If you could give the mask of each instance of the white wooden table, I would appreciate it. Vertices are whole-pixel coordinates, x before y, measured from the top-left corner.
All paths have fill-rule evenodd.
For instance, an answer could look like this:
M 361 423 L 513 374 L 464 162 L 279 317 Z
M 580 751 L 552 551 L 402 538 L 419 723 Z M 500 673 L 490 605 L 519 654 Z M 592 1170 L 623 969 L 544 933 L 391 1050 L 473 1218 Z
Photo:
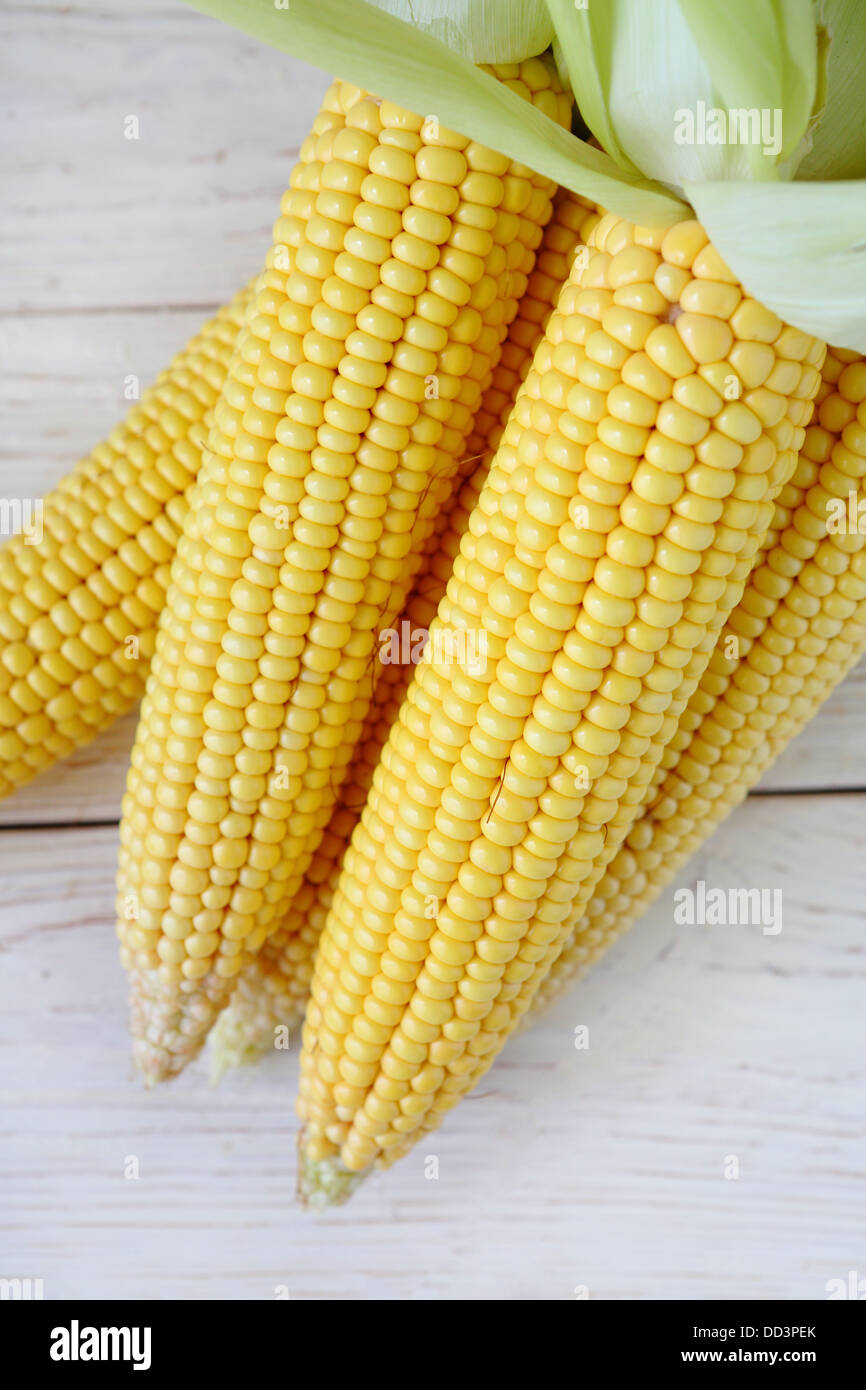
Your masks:
M 784 888 L 784 931 L 774 937 L 752 928 L 676 928 L 670 894 L 542 1024 L 518 1041 L 436 1137 L 333 1215 L 312 1218 L 293 1207 L 295 1057 L 279 1057 L 212 1090 L 200 1063 L 174 1085 L 147 1096 L 129 1074 L 123 981 L 113 942 L 112 905 L 117 813 L 131 721 L 0 807 L 0 1276 L 43 1278 L 46 1297 L 271 1298 L 284 1285 L 293 1298 L 570 1300 L 582 1288 L 593 1298 L 826 1297 L 826 1281 L 866 1270 L 863 1109 L 866 671 L 855 673 L 758 794 L 723 829 L 683 880 Z M 0 493 L 39 495 L 123 415 L 123 378 L 132 371 L 146 381 L 206 315 L 258 266 L 280 194 L 326 79 L 263 48 L 170 0 L 142 7 L 125 0 L 80 0 L 72 5 L 0 6 L 6 152 L 2 276 Z M 576 1025 L 589 1025 L 590 1049 L 574 1049 Z M 439 1180 L 424 1178 L 427 1154 L 439 1156 Z M 127 116 L 139 117 L 139 140 L 123 137 Z M 136 1157 L 138 1179 L 123 1176 Z

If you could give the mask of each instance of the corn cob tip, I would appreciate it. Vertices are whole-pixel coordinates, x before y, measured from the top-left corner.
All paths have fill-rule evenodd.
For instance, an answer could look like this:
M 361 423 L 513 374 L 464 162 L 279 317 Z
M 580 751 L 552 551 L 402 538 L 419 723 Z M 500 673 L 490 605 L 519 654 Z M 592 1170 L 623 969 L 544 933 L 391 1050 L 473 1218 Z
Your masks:
M 306 1151 L 304 1130 L 299 1135 L 298 1148 L 299 1160 L 297 1186 L 297 1198 L 301 1207 L 310 1211 L 323 1211 L 330 1207 L 342 1205 L 347 1202 L 371 1170 L 353 1171 L 346 1168 L 337 1155 L 314 1159 Z
M 225 981 L 210 982 L 207 990 L 199 1000 L 193 1017 L 185 1018 L 180 1015 L 171 990 L 164 983 L 157 971 L 133 969 L 130 973 L 130 1023 L 132 1039 L 132 1057 L 134 1069 L 147 1089 L 178 1076 L 200 1051 L 216 1015 L 225 1002 Z
M 212 1088 L 218 1086 L 227 1072 L 240 1065 L 248 1063 L 253 1060 L 246 1052 L 236 1053 L 229 1049 L 212 1045 L 209 1050 L 209 1082 Z
M 161 1082 L 173 1079 L 182 1069 L 182 1063 L 165 1053 L 164 1049 L 155 1047 L 146 1041 L 136 1040 L 132 1048 L 132 1058 L 134 1073 L 141 1081 L 148 1091 Z
M 209 1036 L 209 1068 L 211 1085 L 217 1086 L 228 1071 L 253 1065 L 276 1046 L 272 1014 L 261 1011 L 246 1020 L 238 1017 L 237 1012 L 228 1006 L 220 1015 Z M 296 1036 L 304 1014 L 300 1011 L 287 1022 L 279 1025 L 287 1040 Z

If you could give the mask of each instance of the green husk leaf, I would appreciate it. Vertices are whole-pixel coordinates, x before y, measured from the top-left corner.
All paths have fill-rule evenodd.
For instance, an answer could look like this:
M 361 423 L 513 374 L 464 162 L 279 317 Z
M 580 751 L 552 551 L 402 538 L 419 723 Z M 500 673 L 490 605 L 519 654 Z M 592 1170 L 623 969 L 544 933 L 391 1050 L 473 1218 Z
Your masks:
M 188 0 L 192 6 L 275 47 L 354 82 L 421 115 L 435 114 L 444 125 L 456 129 L 640 224 L 667 226 L 688 214 L 681 200 L 644 177 L 619 169 L 609 156 L 571 135 L 500 82 L 455 53 L 438 40 L 361 0 L 288 0 L 289 8 L 275 8 L 274 0 Z
M 742 146 L 679 146 L 673 138 L 676 108 L 719 99 L 716 83 L 744 102 L 752 90 L 763 100 L 776 90 L 799 112 L 797 125 L 782 137 L 802 148 L 801 124 L 812 126 L 825 96 L 819 32 L 814 48 L 815 80 L 809 78 L 811 56 L 795 61 L 788 52 L 792 35 L 804 31 L 803 0 L 728 0 L 725 13 L 738 15 L 741 27 L 748 4 L 768 24 L 792 21 L 776 59 L 761 58 L 737 75 L 729 55 L 705 61 L 683 12 L 695 16 L 698 0 L 606 0 L 592 23 L 573 0 L 548 0 L 557 31 L 559 56 L 587 92 L 581 111 L 593 133 L 612 144 L 608 153 L 589 147 L 433 36 L 362 0 L 287 0 L 289 9 L 276 8 L 275 0 L 189 0 L 193 7 L 424 115 L 429 114 L 642 226 L 669 226 L 690 210 L 663 186 L 666 181 L 680 187 L 721 252 L 749 290 L 789 322 L 840 346 L 866 352 L 866 181 L 787 182 L 793 161 L 764 157 L 768 176 L 757 180 Z M 857 35 L 859 22 L 844 0 L 825 0 L 838 35 Z M 851 87 L 854 58 L 845 51 L 830 72 L 862 107 L 862 95 Z M 824 170 L 833 164 L 819 122 L 809 160 Z M 824 119 L 843 135 L 849 125 L 831 90 Z M 696 22 L 702 44 L 719 45 L 725 40 L 724 27 Z M 859 162 L 864 146 L 862 133 L 839 157 Z
M 751 294 L 776 312 L 782 319 L 835 345 L 866 354 L 866 180 L 845 182 L 795 183 L 696 183 L 687 185 L 686 193 L 716 247 Z
M 456 53 L 474 63 L 509 63 L 540 54 L 549 47 L 553 37 L 553 27 L 543 0 L 409 0 L 370 0 L 379 8 L 413 25 L 419 30 L 443 41 Z
M 792 176 L 796 153 L 802 152 L 818 85 L 816 25 L 810 0 L 691 0 L 588 0 L 586 9 L 575 9 L 574 0 L 548 0 L 560 45 L 568 63 L 581 114 L 598 141 L 624 171 L 637 172 L 678 189 L 698 179 L 771 180 Z M 732 140 L 731 112 L 756 112 L 758 128 Z M 724 121 L 713 120 L 713 111 L 724 111 Z
M 728 0 L 722 5 L 701 0 L 677 0 L 695 39 L 724 108 L 755 107 L 783 113 L 780 161 L 791 160 L 805 136 L 813 110 L 818 84 L 818 54 L 815 18 L 812 0 Z M 765 158 L 759 149 L 752 154 L 759 161 Z
M 866 178 L 866 82 L 862 71 L 866 50 L 866 3 L 862 0 L 823 0 L 818 12 L 829 41 L 826 100 L 820 118 L 812 135 L 811 148 L 800 164 L 798 177 L 810 180 Z
M 588 4 L 579 8 L 573 0 L 546 0 L 557 34 L 556 52 L 560 55 L 560 76 L 565 78 L 562 68 L 563 63 L 584 122 L 605 150 L 621 168 L 636 173 L 636 167 L 618 138 L 616 123 L 609 106 L 609 96 L 614 49 L 614 32 L 617 16 L 614 8 L 606 4 Z

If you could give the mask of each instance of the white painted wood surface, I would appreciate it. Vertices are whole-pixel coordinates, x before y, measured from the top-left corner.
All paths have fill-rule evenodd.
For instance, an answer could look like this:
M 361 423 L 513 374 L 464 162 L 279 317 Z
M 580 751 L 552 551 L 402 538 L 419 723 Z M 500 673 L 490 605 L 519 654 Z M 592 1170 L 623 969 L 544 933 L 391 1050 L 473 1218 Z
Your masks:
M 824 1297 L 827 1280 L 866 1270 L 863 1087 L 865 824 L 866 672 L 860 668 L 766 782 L 781 795 L 753 798 L 721 831 L 683 880 L 784 889 L 784 930 L 773 938 L 754 928 L 676 928 L 669 895 L 546 1020 L 518 1040 L 440 1134 L 330 1217 L 311 1218 L 292 1206 L 295 1058 L 278 1057 L 212 1091 L 201 1063 L 172 1087 L 146 1096 L 128 1074 L 123 977 L 116 960 L 111 917 L 117 816 L 132 718 L 0 808 L 0 1276 L 43 1277 L 47 1297 L 270 1298 L 284 1284 L 295 1298 L 570 1299 L 581 1284 L 596 1298 Z M 257 267 L 294 154 L 314 113 L 326 78 L 168 1 L 142 7 L 125 0 L 81 0 L 75 5 L 0 6 L 5 141 L 0 316 L 0 492 L 34 496 L 49 486 L 123 414 L 123 375 L 151 377 L 207 313 Z M 123 139 L 123 118 L 140 116 L 140 141 Z M 590 1026 L 590 1050 L 574 1050 L 575 1025 Z M 424 1178 L 425 1155 L 439 1157 L 439 1180 Z M 739 1158 L 740 1179 L 724 1179 L 727 1156 Z M 123 1178 L 127 1157 L 139 1160 L 139 1179 Z
M 749 802 L 692 869 L 711 884 L 784 888 L 783 930 L 775 937 L 750 927 L 675 928 L 670 895 L 534 1030 L 518 1038 L 481 1086 L 417 1152 L 360 1191 L 348 1207 L 322 1218 L 297 1212 L 292 1203 L 295 1058 L 277 1054 L 263 1067 L 209 1090 L 202 1063 L 164 1090 L 145 1095 L 129 1078 L 121 972 L 116 962 L 110 913 L 115 831 L 101 828 L 3 834 L 3 1180 L 1 1184 L 3 1269 L 45 1279 L 47 1296 L 270 1298 L 281 1283 L 297 1298 L 570 1299 L 581 1284 L 596 1298 L 824 1297 L 826 1282 L 862 1265 L 866 1217 L 863 1183 L 863 1015 L 866 804 L 855 798 L 800 797 Z M 589 1026 L 589 1050 L 574 1049 L 574 1028 Z M 439 1158 L 439 1180 L 424 1178 L 424 1159 Z M 740 1162 L 739 1180 L 723 1176 L 732 1156 Z M 129 1158 L 139 1161 L 138 1180 L 123 1178 Z

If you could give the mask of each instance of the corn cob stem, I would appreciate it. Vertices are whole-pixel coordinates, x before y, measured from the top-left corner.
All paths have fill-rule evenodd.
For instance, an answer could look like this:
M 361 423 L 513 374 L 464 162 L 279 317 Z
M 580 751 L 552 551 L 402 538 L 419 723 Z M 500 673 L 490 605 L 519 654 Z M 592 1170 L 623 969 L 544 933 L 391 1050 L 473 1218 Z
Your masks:
M 237 332 L 253 288 L 249 285 L 207 322 L 129 412 L 125 420 L 42 501 L 42 536 L 33 544 L 21 533 L 0 549 L 0 798 L 91 740 L 140 699 L 154 648 L 158 615 L 164 602 L 170 562 L 188 509 L 188 494 L 197 473 L 210 413 L 224 383 Z
M 572 273 L 520 396 L 449 583 L 437 623 L 486 630 L 493 657 L 483 678 L 436 661 L 419 669 L 378 768 L 365 812 L 349 850 L 317 959 L 302 1054 L 303 1187 L 313 1191 L 322 1159 L 356 1173 L 405 1149 L 453 1105 L 503 1045 L 561 943 L 571 904 L 584 905 L 628 830 L 772 520 L 774 498 L 793 472 L 824 349 L 747 298 L 695 222 L 655 234 L 608 215 L 591 233 L 589 263 Z M 745 387 L 731 403 L 728 382 Z
M 336 889 L 343 855 L 367 797 L 375 765 L 407 689 L 413 668 L 393 663 L 383 666 L 348 782 L 301 889 L 279 929 L 240 978 L 232 998 L 211 1032 L 212 1079 L 218 1080 L 227 1069 L 253 1061 L 301 1021 L 308 996 L 316 946 Z M 555 303 L 592 214 L 591 207 L 564 189 L 555 198 L 554 214 L 545 231 L 535 267 L 504 346 L 502 358 L 483 399 L 468 446 L 469 456 L 478 460 L 441 527 L 431 536 L 425 561 L 403 616 L 411 631 L 428 630 L 444 591 L 470 512 L 475 505 L 516 396 Z
M 275 246 L 220 401 L 199 480 L 199 503 L 179 545 L 133 758 L 121 830 L 118 927 L 133 986 L 134 1053 L 148 1081 L 175 1074 L 195 1052 L 239 971 L 254 958 L 301 884 L 327 824 L 370 698 L 369 666 L 377 629 L 400 613 L 439 506 L 454 487 L 477 406 L 496 362 L 551 209 L 552 184 L 465 139 L 342 83 L 331 94 L 343 124 L 324 118 L 309 176 L 280 236 L 293 246 L 292 271 L 285 275 Z M 568 107 L 547 64 L 532 59 L 519 67 L 524 95 L 564 121 Z

